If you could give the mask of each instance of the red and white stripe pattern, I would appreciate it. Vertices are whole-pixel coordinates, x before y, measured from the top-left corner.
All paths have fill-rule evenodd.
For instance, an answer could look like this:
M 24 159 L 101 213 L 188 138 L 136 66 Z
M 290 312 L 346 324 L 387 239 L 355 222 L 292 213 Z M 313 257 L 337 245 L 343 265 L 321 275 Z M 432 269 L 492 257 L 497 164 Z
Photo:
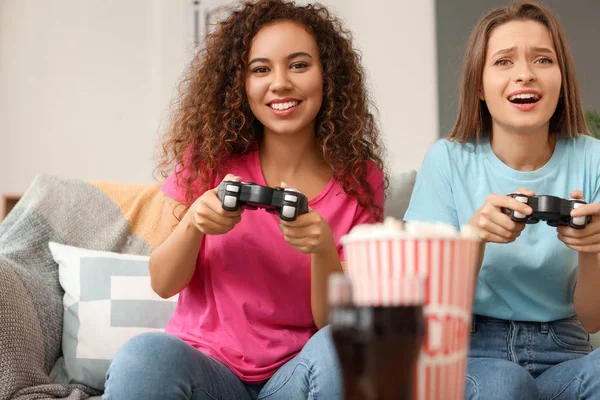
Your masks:
M 347 272 L 353 284 L 353 301 L 358 306 L 388 306 L 411 305 L 424 305 L 426 296 L 424 280 L 425 275 L 415 270 L 411 270 L 406 267 L 415 266 L 408 260 L 414 258 L 413 248 L 407 245 L 407 241 L 394 239 L 371 239 L 362 241 L 354 240 L 344 245 L 347 265 Z
M 355 304 L 365 306 L 389 306 L 423 304 L 426 323 L 426 336 L 419 361 L 415 385 L 415 400 L 462 399 L 464 395 L 464 378 L 468 348 L 473 296 L 475 287 L 477 262 L 479 255 L 479 241 L 460 238 L 396 238 L 371 238 L 347 240 L 344 244 L 348 275 L 353 283 Z

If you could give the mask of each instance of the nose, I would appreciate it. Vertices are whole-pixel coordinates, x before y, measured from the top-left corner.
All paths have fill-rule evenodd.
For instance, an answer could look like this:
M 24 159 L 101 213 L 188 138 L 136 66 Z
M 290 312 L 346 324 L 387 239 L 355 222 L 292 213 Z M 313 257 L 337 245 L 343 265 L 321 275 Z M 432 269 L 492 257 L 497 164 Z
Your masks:
M 286 68 L 277 68 L 272 75 L 272 80 L 270 84 L 270 90 L 274 92 L 279 92 L 289 90 L 292 88 L 292 85 Z
M 529 64 L 529 63 L 525 62 L 520 64 L 516 70 L 515 81 L 518 83 L 529 83 L 535 81 L 536 79 L 535 73 Z

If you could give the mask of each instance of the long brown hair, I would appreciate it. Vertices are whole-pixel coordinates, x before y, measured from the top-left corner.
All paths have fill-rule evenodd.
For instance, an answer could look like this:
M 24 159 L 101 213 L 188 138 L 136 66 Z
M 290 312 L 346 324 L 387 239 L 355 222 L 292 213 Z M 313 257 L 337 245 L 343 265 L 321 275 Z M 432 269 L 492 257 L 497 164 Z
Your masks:
M 579 135 L 589 133 L 585 118 L 572 55 L 563 30 L 556 18 L 548 9 L 537 3 L 528 1 L 518 1 L 507 6 L 494 9 L 484 16 L 477 24 L 472 32 L 466 48 L 463 64 L 457 120 L 448 138 L 460 142 L 478 141 L 482 137 L 491 136 L 491 116 L 485 102 L 478 97 L 482 91 L 482 79 L 488 41 L 493 30 L 499 26 L 508 22 L 518 20 L 531 20 L 543 24 L 549 31 L 556 49 L 557 61 L 562 75 L 561 94 L 557 107 L 550 121 L 550 131 L 562 137 L 572 138 Z
M 316 139 L 325 160 L 333 172 L 334 177 L 348 194 L 353 196 L 377 218 L 384 212 L 374 205 L 373 192 L 367 180 L 367 159 L 372 161 L 384 171 L 383 152 L 379 130 L 370 109 L 372 105 L 367 93 L 364 74 L 359 55 L 353 47 L 350 34 L 324 6 L 317 4 L 302 6 L 282 0 L 260 0 L 255 2 L 243 2 L 229 12 L 228 17 L 217 25 L 215 31 L 207 37 L 205 47 L 197 53 L 186 74 L 180 88 L 180 96 L 175 100 L 173 120 L 162 145 L 161 158 L 157 168 L 164 178 L 179 164 L 178 170 L 192 171 L 186 182 L 188 203 L 192 202 L 222 172 L 221 168 L 231 156 L 250 152 L 262 138 L 263 127 L 250 110 L 245 91 L 245 77 L 251 40 L 262 27 L 277 21 L 289 20 L 302 24 L 315 38 L 319 49 L 324 81 L 323 104 L 316 118 Z M 389 183 L 386 174 L 385 187 Z

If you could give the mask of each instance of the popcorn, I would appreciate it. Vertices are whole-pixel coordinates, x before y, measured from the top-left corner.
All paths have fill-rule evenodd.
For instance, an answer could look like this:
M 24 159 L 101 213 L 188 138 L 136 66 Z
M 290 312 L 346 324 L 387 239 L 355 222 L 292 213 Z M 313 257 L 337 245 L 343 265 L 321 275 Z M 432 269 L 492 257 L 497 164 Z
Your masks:
M 394 217 L 386 217 L 383 224 L 385 228 L 395 231 L 402 231 L 404 225 L 403 221 L 395 219 Z
M 476 227 L 472 225 L 466 224 L 461 227 L 461 236 L 464 238 L 472 240 L 481 240 L 480 232 L 479 228 Z
M 425 237 L 430 238 L 455 238 L 460 236 L 459 232 L 451 225 L 442 223 L 416 222 L 411 222 L 406 224 L 406 231 L 409 237 L 417 237 L 421 238 Z
M 350 242 L 354 240 L 361 240 L 369 238 L 434 238 L 462 238 L 470 240 L 479 240 L 479 234 L 477 228 L 470 225 L 465 225 L 461 227 L 460 231 L 450 224 L 435 222 L 427 222 L 415 221 L 405 223 L 392 217 L 386 217 L 383 223 L 367 224 L 362 224 L 355 227 L 346 235 L 342 239 L 342 244 Z

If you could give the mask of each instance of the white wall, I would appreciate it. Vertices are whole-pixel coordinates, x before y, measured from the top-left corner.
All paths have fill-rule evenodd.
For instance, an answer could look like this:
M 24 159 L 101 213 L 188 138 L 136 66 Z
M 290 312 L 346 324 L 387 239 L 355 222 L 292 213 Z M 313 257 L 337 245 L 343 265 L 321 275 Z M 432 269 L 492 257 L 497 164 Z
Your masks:
M 129 182 L 151 182 L 158 123 L 172 96 L 176 81 L 183 68 L 186 40 L 192 40 L 186 32 L 184 9 L 185 0 L 0 0 L 0 193 L 23 192 L 37 173 L 48 173 L 87 179 Z
M 393 172 L 399 172 L 419 168 L 425 153 L 432 143 L 438 138 L 437 83 L 435 21 L 435 0 L 347 0 L 342 2 L 346 5 L 342 12 L 349 27 L 354 33 L 356 44 L 363 55 L 363 62 L 367 70 L 372 96 L 379 111 L 380 125 L 383 131 L 388 152 L 388 161 Z
M 0 0 L 0 193 L 22 193 L 37 173 L 48 173 L 87 179 L 127 182 L 151 182 L 158 126 L 165 113 L 189 53 L 191 15 L 186 16 L 190 0 Z M 341 15 L 355 35 L 356 45 L 363 53 L 373 97 L 378 107 L 392 169 L 397 172 L 419 167 L 424 153 L 437 136 L 434 0 L 328 0 L 324 2 Z

